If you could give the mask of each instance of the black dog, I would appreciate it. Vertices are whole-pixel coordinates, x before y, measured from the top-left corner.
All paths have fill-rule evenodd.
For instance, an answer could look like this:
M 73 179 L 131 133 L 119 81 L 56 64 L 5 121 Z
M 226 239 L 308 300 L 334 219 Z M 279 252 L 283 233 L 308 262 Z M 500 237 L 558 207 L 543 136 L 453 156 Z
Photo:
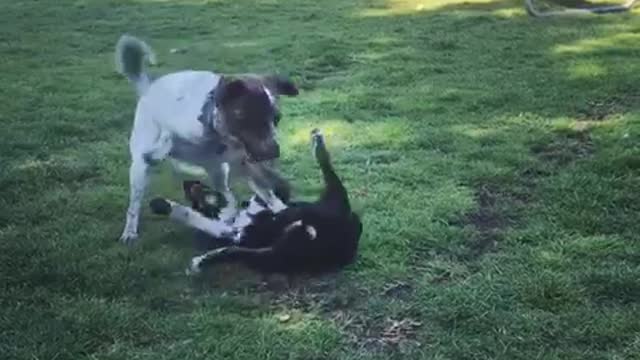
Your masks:
M 233 224 L 229 225 L 217 219 L 218 202 L 224 198 L 197 182 L 184 182 L 185 192 L 192 203 L 192 209 L 161 198 L 152 200 L 151 207 L 154 213 L 168 215 L 174 219 L 209 235 L 212 243 L 218 242 L 225 245 L 192 258 L 190 272 L 200 272 L 203 266 L 226 262 L 241 262 L 262 273 L 320 273 L 335 270 L 352 263 L 356 257 L 359 240 L 362 233 L 362 224 L 358 215 L 352 211 L 347 192 L 333 168 L 322 135 L 315 129 L 312 133 L 312 144 L 315 156 L 323 175 L 325 186 L 323 193 L 316 202 L 290 202 L 281 198 L 288 208 L 276 213 L 269 209 L 264 201 L 257 196 L 253 197 L 236 217 Z M 288 193 L 277 196 L 288 197 Z

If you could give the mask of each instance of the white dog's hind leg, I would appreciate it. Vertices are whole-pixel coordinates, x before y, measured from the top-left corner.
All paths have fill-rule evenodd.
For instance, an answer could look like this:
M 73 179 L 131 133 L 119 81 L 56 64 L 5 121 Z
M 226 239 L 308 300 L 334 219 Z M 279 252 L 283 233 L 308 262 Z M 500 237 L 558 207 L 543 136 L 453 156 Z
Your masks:
M 149 165 L 153 165 L 167 158 L 172 148 L 173 144 L 171 133 L 167 131 L 162 131 L 160 135 L 153 145 L 151 149 L 143 154 L 143 158 Z
M 273 191 L 263 189 L 256 184 L 252 179 L 248 181 L 249 186 L 255 194 L 256 194 L 267 204 L 269 209 L 275 213 L 278 213 L 287 208 L 287 206 L 275 195 Z
M 129 177 L 130 179 L 130 189 L 129 204 L 126 216 L 126 223 L 120 239 L 123 243 L 130 244 L 134 243 L 137 239 L 138 235 L 138 229 L 140 209 L 148 181 L 148 171 L 149 165 L 141 158 L 133 160 L 130 167 Z

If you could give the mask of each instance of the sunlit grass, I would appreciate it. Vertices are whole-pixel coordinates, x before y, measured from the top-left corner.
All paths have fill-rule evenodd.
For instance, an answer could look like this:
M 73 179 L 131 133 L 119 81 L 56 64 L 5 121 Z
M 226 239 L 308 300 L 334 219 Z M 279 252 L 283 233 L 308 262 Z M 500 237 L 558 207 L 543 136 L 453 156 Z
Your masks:
M 594 61 L 579 61 L 571 65 L 571 66 L 568 70 L 571 78 L 579 79 L 580 78 L 590 78 L 607 75 L 607 68 L 601 64 Z
M 639 54 L 637 13 L 574 19 L 535 19 L 525 16 L 522 1 L 263 0 L 112 0 L 4 1 L 0 15 L 1 48 L 4 82 L 0 89 L 0 306 L 0 357 L 10 359 L 228 359 L 232 360 L 315 359 L 634 359 L 639 352 L 638 283 L 640 176 Z M 242 267 L 222 266 L 197 279 L 183 274 L 193 250 L 191 232 L 148 211 L 147 200 L 160 195 L 184 202 L 180 181 L 199 176 L 174 173 L 168 163 L 155 167 L 143 211 L 140 244 L 130 249 L 118 243 L 128 196 L 128 141 L 136 100 L 130 85 L 113 70 L 113 46 L 122 32 L 140 35 L 156 49 L 161 65 L 152 69 L 155 75 L 186 68 L 232 73 L 275 72 L 290 75 L 301 88 L 301 96 L 281 99 L 282 173 L 291 181 L 295 198 L 314 199 L 322 189 L 322 176 L 310 150 L 309 131 L 322 129 L 335 166 L 365 224 L 357 263 L 330 276 L 267 280 Z M 232 185 L 242 200 L 249 195 L 245 180 Z M 397 324 L 422 324 L 408 329 Z
M 636 49 L 640 49 L 638 43 L 640 40 L 640 34 L 628 32 L 624 32 L 603 37 L 583 39 L 570 44 L 564 44 L 556 46 L 553 50 L 555 54 L 580 54 L 591 53 L 608 49 L 619 47 Z
M 404 121 L 374 122 L 364 122 L 350 123 L 343 120 L 323 120 L 318 122 L 298 123 L 286 136 L 282 136 L 282 140 L 285 145 L 292 146 L 300 146 L 310 144 L 310 133 L 312 129 L 317 128 L 321 130 L 326 137 L 330 146 L 343 147 L 355 146 L 354 147 L 385 143 L 395 147 L 399 146 L 411 140 L 411 133 L 410 128 Z
M 476 5 L 481 8 L 485 7 L 489 9 L 493 8 L 495 1 L 491 0 L 467 0 L 469 1 L 458 0 L 382 0 L 378 6 L 359 11 L 358 15 L 365 17 L 376 17 L 385 16 L 404 15 L 428 11 L 433 11 L 447 9 L 453 10 L 457 8 L 462 10 L 466 7 L 473 10 Z M 516 2 L 512 1 L 514 9 L 499 9 L 503 4 L 499 4 L 495 9 L 500 15 L 507 16 L 511 16 L 519 11 L 515 10 L 516 6 Z

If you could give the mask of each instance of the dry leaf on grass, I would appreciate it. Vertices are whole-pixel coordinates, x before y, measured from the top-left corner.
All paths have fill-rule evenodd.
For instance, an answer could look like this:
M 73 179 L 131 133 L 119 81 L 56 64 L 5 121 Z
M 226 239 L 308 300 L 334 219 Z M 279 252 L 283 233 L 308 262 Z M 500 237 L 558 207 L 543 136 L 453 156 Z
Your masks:
M 415 333 L 416 329 L 423 325 L 419 322 L 415 321 L 411 319 L 404 319 L 399 321 L 397 320 L 389 320 L 389 325 L 386 327 L 381 336 L 380 341 L 388 345 L 397 345 L 406 340 L 412 337 Z

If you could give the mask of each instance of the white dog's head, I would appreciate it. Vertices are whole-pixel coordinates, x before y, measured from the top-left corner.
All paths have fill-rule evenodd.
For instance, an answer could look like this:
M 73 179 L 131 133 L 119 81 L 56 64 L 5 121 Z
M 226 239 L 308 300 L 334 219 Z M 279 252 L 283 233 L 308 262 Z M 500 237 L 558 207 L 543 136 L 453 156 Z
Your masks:
M 259 162 L 278 158 L 280 154 L 279 145 L 276 138 L 276 129 L 280 116 L 277 101 L 278 95 L 294 96 L 298 95 L 298 89 L 290 79 L 279 76 L 241 76 L 235 77 L 223 76 L 215 92 L 216 107 L 219 113 L 214 124 L 215 129 L 225 137 L 233 139 L 244 147 L 248 160 L 254 162 Z

